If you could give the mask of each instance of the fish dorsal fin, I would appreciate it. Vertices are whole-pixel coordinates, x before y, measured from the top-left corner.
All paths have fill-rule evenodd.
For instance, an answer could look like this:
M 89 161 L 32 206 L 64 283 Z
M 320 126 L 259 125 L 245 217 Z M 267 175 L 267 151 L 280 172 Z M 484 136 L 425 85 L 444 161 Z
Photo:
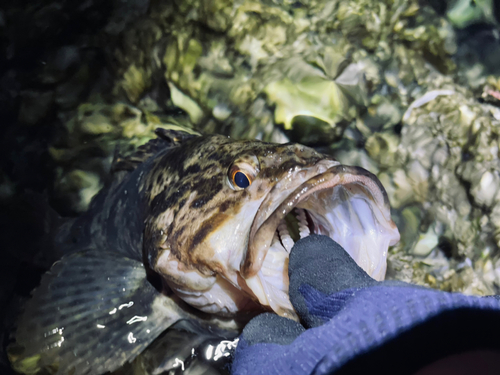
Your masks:
M 154 130 L 158 138 L 151 140 L 139 147 L 132 153 L 126 156 L 118 155 L 115 156 L 111 169 L 112 172 L 125 171 L 130 171 L 135 170 L 138 166 L 149 158 L 165 148 L 177 147 L 185 141 L 192 138 L 201 135 L 193 131 L 190 132 L 186 129 L 176 126 L 171 126 L 168 128 L 159 127 Z
M 143 145 L 139 146 L 134 152 L 125 156 L 116 153 L 111 167 L 111 172 L 113 173 L 121 171 L 132 171 L 136 169 L 139 165 L 158 152 L 166 147 L 170 146 L 162 139 L 156 138 L 149 141 Z
M 178 145 L 189 139 L 196 137 L 201 135 L 195 132 L 188 132 L 180 127 L 179 129 L 173 128 L 161 128 L 159 127 L 155 129 L 155 134 L 161 139 L 170 143 L 174 145 Z

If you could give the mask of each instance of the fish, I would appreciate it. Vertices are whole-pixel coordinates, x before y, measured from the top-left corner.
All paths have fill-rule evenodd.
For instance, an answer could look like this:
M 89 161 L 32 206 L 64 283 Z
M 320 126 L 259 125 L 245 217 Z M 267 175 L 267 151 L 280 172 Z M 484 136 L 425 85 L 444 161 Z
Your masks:
M 390 205 L 385 189 L 375 175 L 360 167 L 343 165 L 332 157 L 296 143 L 277 144 L 253 140 L 236 140 L 220 135 L 205 135 L 157 128 L 157 136 L 128 157 L 117 157 L 112 169 L 112 179 L 93 199 L 88 210 L 82 215 L 62 224 L 54 239 L 54 247 L 63 255 L 44 275 L 20 314 L 7 352 L 12 366 L 18 372 L 30 374 L 43 370 L 49 373 L 78 375 L 111 372 L 132 361 L 166 330 L 180 321 L 196 321 L 203 327 L 238 333 L 249 319 L 264 311 L 271 311 L 284 317 L 299 320 L 288 297 L 288 257 L 295 241 L 311 234 L 327 235 L 340 244 L 369 275 L 378 280 L 385 277 L 388 248 L 399 241 L 399 232 L 391 218 Z

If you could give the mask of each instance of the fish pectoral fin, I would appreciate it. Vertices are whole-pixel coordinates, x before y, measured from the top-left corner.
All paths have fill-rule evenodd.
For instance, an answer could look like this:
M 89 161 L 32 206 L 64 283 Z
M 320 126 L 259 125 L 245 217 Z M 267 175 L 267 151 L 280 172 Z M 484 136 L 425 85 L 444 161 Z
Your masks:
M 8 355 L 14 369 L 20 373 L 33 374 L 45 368 L 49 373 L 66 374 L 100 374 L 117 369 L 126 362 L 132 360 L 169 326 L 183 317 L 175 301 L 160 293 L 147 281 L 145 269 L 141 262 L 106 252 L 89 250 L 67 256 L 52 266 L 51 270 L 42 277 L 41 283 L 27 303 L 17 323 L 17 328 L 13 336 L 15 342 L 8 347 Z

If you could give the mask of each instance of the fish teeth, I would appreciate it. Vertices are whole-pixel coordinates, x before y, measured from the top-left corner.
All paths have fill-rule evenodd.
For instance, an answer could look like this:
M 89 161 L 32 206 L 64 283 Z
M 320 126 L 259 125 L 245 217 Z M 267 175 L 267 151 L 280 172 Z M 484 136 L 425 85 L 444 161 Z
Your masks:
M 281 240 L 281 242 L 289 254 L 294 244 L 294 240 L 290 237 L 285 220 L 282 220 L 279 225 L 277 229 Z
M 277 251 L 281 253 L 281 252 L 288 253 L 286 249 L 284 247 L 280 240 L 277 229 L 274 234 L 273 238 L 269 251 Z
M 300 237 L 301 239 L 310 235 L 310 231 L 308 225 L 305 210 L 296 208 Z

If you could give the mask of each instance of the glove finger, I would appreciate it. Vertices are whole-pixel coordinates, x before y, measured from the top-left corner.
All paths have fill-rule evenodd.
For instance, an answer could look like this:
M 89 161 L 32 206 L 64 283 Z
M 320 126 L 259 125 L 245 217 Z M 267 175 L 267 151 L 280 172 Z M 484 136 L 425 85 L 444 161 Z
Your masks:
M 366 274 L 340 245 L 327 236 L 312 235 L 298 241 L 292 249 L 289 261 L 289 274 L 290 282 L 289 293 L 291 301 L 296 311 L 303 320 L 307 327 L 322 325 L 325 320 L 311 313 L 315 306 L 319 304 L 324 300 L 324 296 L 339 292 L 345 289 L 359 288 L 376 285 L 376 281 Z M 332 306 L 336 311 L 340 306 Z M 342 304 L 341 297 L 337 302 Z
M 241 337 L 250 345 L 261 343 L 273 343 L 283 345 L 288 345 L 294 341 L 305 329 L 301 324 L 293 320 L 281 317 L 273 313 L 263 313 L 252 319 L 245 327 Z

